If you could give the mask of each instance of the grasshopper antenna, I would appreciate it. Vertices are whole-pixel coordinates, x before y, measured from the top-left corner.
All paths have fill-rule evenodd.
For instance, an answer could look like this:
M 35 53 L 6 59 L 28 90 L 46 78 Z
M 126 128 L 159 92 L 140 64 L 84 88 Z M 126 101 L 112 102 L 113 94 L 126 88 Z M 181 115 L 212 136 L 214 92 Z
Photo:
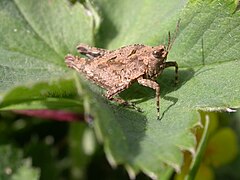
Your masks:
M 174 35 L 174 37 L 171 41 L 171 35 L 169 30 L 168 35 L 168 42 L 167 51 L 171 51 L 169 50 L 171 49 L 174 42 L 176 38 L 177 34 L 179 30 L 180 24 L 181 19 L 179 19 L 177 23 L 176 29 Z

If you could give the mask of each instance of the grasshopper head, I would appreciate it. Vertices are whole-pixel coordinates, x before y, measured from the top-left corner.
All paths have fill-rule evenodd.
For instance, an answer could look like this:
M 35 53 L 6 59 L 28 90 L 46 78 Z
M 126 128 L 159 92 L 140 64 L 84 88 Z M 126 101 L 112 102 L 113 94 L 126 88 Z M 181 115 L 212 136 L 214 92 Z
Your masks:
M 164 62 L 166 60 L 168 53 L 168 51 L 165 46 L 161 45 L 160 45 L 158 46 L 157 46 L 153 49 L 152 54 L 155 58 L 157 58 L 160 62 Z
M 166 47 L 162 45 L 157 46 L 153 49 L 152 54 L 155 58 L 159 59 L 160 62 L 164 63 L 166 61 L 168 53 L 172 47 L 173 44 L 175 40 L 179 29 L 180 20 L 179 18 L 177 25 L 174 36 L 171 40 L 171 38 L 170 31 L 168 34 L 168 43 L 167 47 Z

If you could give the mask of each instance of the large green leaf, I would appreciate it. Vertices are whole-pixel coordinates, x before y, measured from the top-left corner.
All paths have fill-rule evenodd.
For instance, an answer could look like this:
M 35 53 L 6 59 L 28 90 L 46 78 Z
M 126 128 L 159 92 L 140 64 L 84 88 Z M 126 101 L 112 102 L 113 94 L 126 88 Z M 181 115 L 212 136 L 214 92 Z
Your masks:
M 98 7 L 102 20 L 99 31 L 95 28 L 93 20 L 99 20 L 87 0 L 83 6 L 78 3 L 71 5 L 63 1 L 39 1 L 1 0 L 0 5 L 0 22 L 1 26 L 0 35 L 0 63 L 1 83 L 0 87 L 2 101 L 0 105 L 1 109 L 61 108 L 78 107 L 82 113 L 84 107 L 86 117 L 94 117 L 94 127 L 99 139 L 103 141 L 107 156 L 112 165 L 124 163 L 130 175 L 134 176 L 137 172 L 142 171 L 152 177 L 168 178 L 174 170 L 179 171 L 183 160 L 182 150 L 195 151 L 195 139 L 189 130 L 198 123 L 197 110 L 226 110 L 231 107 L 240 107 L 239 75 L 238 68 L 240 61 L 240 53 L 237 48 L 240 41 L 240 19 L 238 10 L 234 14 L 235 8 L 234 1 L 226 1 L 221 0 L 207 1 L 196 0 L 186 3 L 182 1 L 177 3 L 173 1 L 144 0 L 120 1 L 95 0 L 94 5 Z M 151 90 L 136 84 L 121 94 L 122 97 L 136 103 L 144 112 L 140 113 L 112 103 L 100 96 L 102 90 L 79 77 L 70 73 L 66 73 L 67 68 L 64 68 L 64 55 L 70 52 L 75 52 L 75 45 L 81 42 L 94 44 L 94 32 L 97 32 L 96 45 L 111 49 L 134 43 L 142 43 L 150 45 L 156 45 L 166 42 L 168 29 L 174 32 L 178 18 L 181 18 L 180 31 L 168 58 L 177 61 L 180 68 L 180 81 L 176 88 L 173 84 L 174 74 L 173 69 L 165 70 L 158 80 L 161 86 L 161 121 L 156 120 L 155 93 Z M 20 82 L 21 86 L 16 87 Z
M 0 33 L 0 68 L 1 66 L 0 73 L 1 80 L 0 92 L 2 93 L 16 84 L 20 84 L 42 80 L 45 80 L 64 75 L 64 56 L 69 52 L 74 50 L 74 48 L 79 42 L 92 43 L 93 39 L 93 23 L 92 17 L 87 15 L 86 11 L 82 5 L 78 4 L 72 6 L 66 1 L 24 1 L 18 0 L 14 1 L 2 0 L 0 3 L 0 22 L 1 26 Z
M 145 117 L 138 117 L 132 113 L 126 113 L 116 112 L 125 139 L 127 140 L 124 146 L 128 152 L 127 161 L 133 164 L 150 175 L 152 171 L 162 177 L 169 172 L 165 166 L 167 164 L 178 170 L 182 160 L 182 156 L 178 150 L 183 149 L 193 150 L 194 142 L 187 130 L 196 123 L 195 112 L 200 109 L 208 111 L 217 110 L 227 110 L 231 107 L 240 107 L 239 88 L 239 74 L 240 55 L 238 48 L 240 41 L 240 21 L 239 12 L 233 13 L 235 10 L 235 5 L 233 1 L 229 2 L 219 1 L 192 1 L 188 3 L 187 7 L 183 8 L 179 16 L 177 9 L 181 8 L 182 4 L 167 2 L 151 1 L 139 3 L 139 1 L 121 1 L 121 3 L 111 2 L 102 0 L 100 4 L 106 17 L 100 32 L 100 44 L 109 47 L 110 49 L 135 42 L 148 43 L 151 45 L 157 45 L 161 39 L 164 43 L 164 38 L 167 34 L 166 28 L 174 30 L 177 19 L 176 17 L 181 18 L 180 31 L 169 57 L 169 59 L 177 61 L 180 67 L 180 82 L 175 90 L 172 84 L 172 80 L 175 74 L 170 70 L 165 70 L 165 72 L 159 79 L 161 86 L 161 105 L 163 116 L 161 122 L 155 121 L 155 114 L 154 92 L 144 91 L 139 85 L 124 93 L 123 96 L 132 99 L 144 98 L 144 100 L 137 101 L 144 110 Z M 108 138 L 113 142 L 115 137 L 106 133 Z M 111 32 L 105 31 L 106 26 L 111 27 Z M 109 34 L 113 36 L 111 41 L 107 42 Z M 100 126 L 104 126 L 101 120 Z M 125 162 L 125 159 L 118 160 Z M 129 120 L 124 121 L 124 117 Z

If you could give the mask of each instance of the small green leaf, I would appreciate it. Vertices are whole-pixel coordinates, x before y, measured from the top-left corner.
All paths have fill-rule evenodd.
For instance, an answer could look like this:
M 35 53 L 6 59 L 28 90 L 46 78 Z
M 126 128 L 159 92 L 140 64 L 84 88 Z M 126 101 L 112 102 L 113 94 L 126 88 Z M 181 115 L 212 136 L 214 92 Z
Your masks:
M 69 74 L 69 78 L 65 79 L 63 78 L 54 80 L 50 80 L 47 82 L 39 82 L 35 84 L 28 84 L 21 86 L 19 86 L 7 92 L 2 100 L 0 106 L 2 110 L 9 110 L 32 109 L 60 109 L 67 108 L 82 107 L 82 102 L 76 99 L 75 100 L 77 93 L 76 88 L 73 82 L 70 77 L 72 77 Z

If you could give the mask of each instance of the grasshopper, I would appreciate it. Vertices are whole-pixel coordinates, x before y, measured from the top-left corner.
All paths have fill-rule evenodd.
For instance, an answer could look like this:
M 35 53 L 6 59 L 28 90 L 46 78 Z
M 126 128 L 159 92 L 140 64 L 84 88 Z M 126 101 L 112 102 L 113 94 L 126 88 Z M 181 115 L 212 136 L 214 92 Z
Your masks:
M 175 85 L 178 81 L 178 66 L 177 62 L 173 61 L 166 61 L 169 52 L 171 48 L 176 37 L 177 32 L 179 27 L 179 20 L 177 26 L 175 33 L 175 37 L 171 41 L 170 31 L 168 34 L 168 46 L 160 45 L 154 47 L 141 44 L 137 44 L 125 46 L 115 50 L 108 50 L 89 46 L 85 44 L 80 44 L 77 48 L 79 53 L 86 56 L 87 58 L 76 56 L 69 54 L 65 57 L 65 61 L 68 67 L 72 68 L 76 70 L 85 76 L 85 77 L 101 87 L 107 90 L 104 95 L 107 99 L 115 101 L 118 103 L 126 105 L 132 105 L 121 98 L 117 98 L 114 96 L 128 88 L 135 82 L 147 87 L 154 89 L 156 93 L 156 98 L 157 116 L 158 120 L 160 116 L 160 85 L 156 82 L 156 78 L 161 75 L 164 69 L 170 67 L 175 67 Z

